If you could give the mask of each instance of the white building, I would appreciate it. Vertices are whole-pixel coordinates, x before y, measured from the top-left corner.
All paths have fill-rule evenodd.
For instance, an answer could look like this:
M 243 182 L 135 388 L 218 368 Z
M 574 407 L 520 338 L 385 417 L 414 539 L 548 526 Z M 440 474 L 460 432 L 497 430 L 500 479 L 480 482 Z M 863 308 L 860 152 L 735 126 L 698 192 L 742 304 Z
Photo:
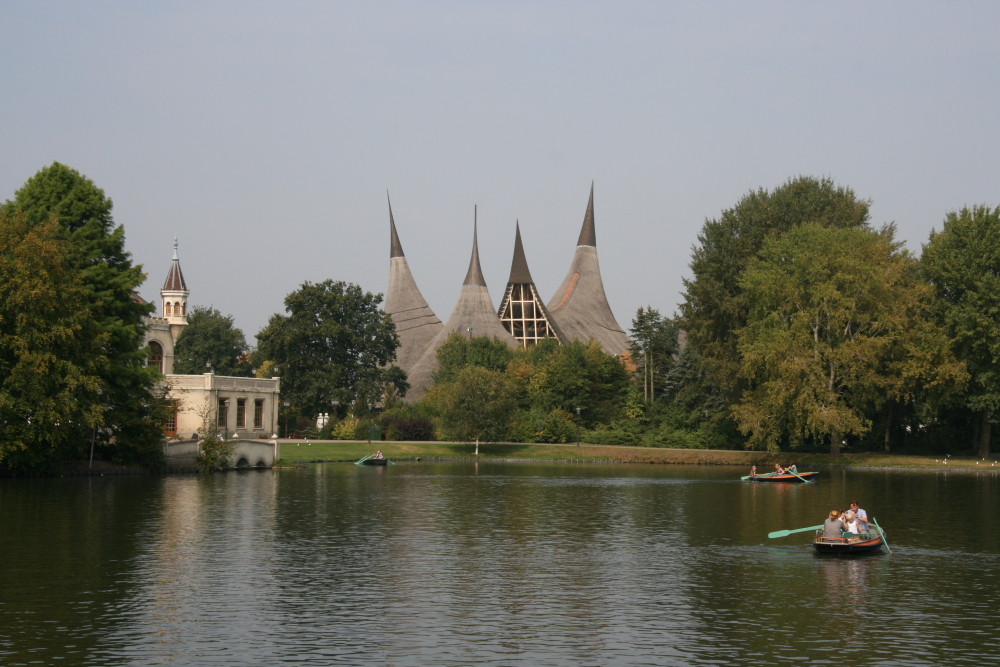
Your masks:
M 161 315 L 148 318 L 147 338 L 149 350 L 149 363 L 164 374 L 168 399 L 173 407 L 171 415 L 164 427 L 165 436 L 196 439 L 204 427 L 214 428 L 226 438 L 267 439 L 278 433 L 278 410 L 280 402 L 280 378 L 250 378 L 218 376 L 213 373 L 197 375 L 179 375 L 174 373 L 174 349 L 177 341 L 187 324 L 187 301 L 189 294 L 180 266 L 175 239 L 172 263 L 161 292 Z

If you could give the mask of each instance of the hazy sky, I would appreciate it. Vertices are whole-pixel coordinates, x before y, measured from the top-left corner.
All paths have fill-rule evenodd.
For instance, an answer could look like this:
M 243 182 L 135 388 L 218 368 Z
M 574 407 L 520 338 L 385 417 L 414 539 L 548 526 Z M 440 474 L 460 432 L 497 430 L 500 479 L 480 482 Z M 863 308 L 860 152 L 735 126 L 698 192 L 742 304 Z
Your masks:
M 637 307 L 651 306 L 668 316 L 677 308 L 700 227 L 756 188 L 773 189 L 796 175 L 827 176 L 872 202 L 873 223 L 897 222 L 899 236 L 916 253 L 948 211 L 979 203 L 1000 205 L 1000 2 L 517 2 L 210 2 L 59 2 L 7 0 L 0 5 L 0 199 L 8 199 L 33 173 L 57 160 L 82 172 L 113 198 L 115 221 L 125 226 L 128 249 L 149 275 L 141 295 L 157 304 L 176 238 L 192 305 L 211 305 L 232 316 L 250 341 L 303 281 L 342 280 L 384 294 L 389 270 L 388 191 L 404 252 L 420 289 L 442 321 L 450 315 L 469 264 L 475 204 L 483 270 L 495 303 L 508 279 L 517 219 L 533 278 L 546 299 L 551 298 L 569 267 L 593 181 L 598 250 L 608 297 L 619 323 L 628 330 Z

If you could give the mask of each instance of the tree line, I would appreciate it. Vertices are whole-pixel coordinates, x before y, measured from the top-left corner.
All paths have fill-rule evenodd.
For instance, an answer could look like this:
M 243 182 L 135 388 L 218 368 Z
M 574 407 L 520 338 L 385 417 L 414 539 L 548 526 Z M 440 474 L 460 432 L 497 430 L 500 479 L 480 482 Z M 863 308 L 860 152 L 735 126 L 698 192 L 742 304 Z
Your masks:
M 345 281 L 306 282 L 286 297 L 284 313 L 273 314 L 251 348 L 231 317 L 212 307 L 195 307 L 174 351 L 176 373 L 203 373 L 208 361 L 219 375 L 282 376 L 283 422 L 294 430 L 311 429 L 319 413 L 332 415 L 321 436 L 366 439 L 376 427 L 385 439 L 444 439 L 533 442 L 585 442 L 668 447 L 830 450 L 974 451 L 985 458 L 991 450 L 992 422 L 1000 401 L 1000 208 L 977 206 L 950 212 L 916 257 L 895 238 L 895 225 L 872 226 L 867 202 L 831 180 L 798 176 L 775 189 L 750 192 L 718 218 L 705 220 L 693 252 L 680 311 L 667 317 L 651 306 L 638 309 L 630 326 L 630 353 L 622 359 L 605 354 L 596 344 L 548 341 L 514 352 L 495 340 L 453 336 L 441 347 L 433 385 L 418 403 L 406 403 L 407 378 L 393 363 L 399 343 L 392 320 L 380 307 L 382 297 Z M 9 470 L 50 469 L 61 461 L 94 456 L 155 466 L 160 450 L 164 401 L 156 372 L 145 365 L 144 319 L 153 309 L 135 296 L 145 277 L 124 249 L 124 228 L 113 223 L 110 198 L 80 173 L 56 162 L 31 178 L 0 211 L 0 466 Z

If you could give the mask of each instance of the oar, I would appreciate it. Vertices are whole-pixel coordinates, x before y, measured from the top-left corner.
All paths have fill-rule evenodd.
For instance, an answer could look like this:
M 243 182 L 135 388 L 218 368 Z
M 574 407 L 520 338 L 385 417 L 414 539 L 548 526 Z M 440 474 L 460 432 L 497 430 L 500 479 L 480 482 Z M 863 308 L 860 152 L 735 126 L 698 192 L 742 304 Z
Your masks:
M 365 456 L 357 461 L 353 462 L 357 465 L 361 464 L 365 461 L 373 456 L 374 456 L 374 454 L 370 454 Z
M 819 525 L 802 528 L 776 531 L 767 534 L 769 538 L 775 538 L 784 537 L 794 533 L 818 530 L 823 528 L 823 524 Z
M 885 532 L 881 528 L 873 516 L 872 521 L 878 529 L 882 537 L 884 543 L 889 553 L 891 554 L 891 549 L 885 537 Z
M 810 483 L 810 480 L 807 479 L 799 475 L 795 472 L 790 470 L 786 470 L 786 472 L 789 472 L 797 477 L 805 483 Z

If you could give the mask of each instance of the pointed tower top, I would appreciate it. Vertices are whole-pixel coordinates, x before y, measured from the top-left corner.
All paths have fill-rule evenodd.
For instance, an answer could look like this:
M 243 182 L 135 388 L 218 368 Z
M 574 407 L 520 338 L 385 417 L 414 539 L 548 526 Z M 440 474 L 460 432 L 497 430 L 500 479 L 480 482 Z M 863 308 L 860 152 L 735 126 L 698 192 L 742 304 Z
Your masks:
M 581 232 L 578 241 L 578 246 L 591 246 L 596 247 L 596 237 L 594 217 L 594 184 L 592 183 L 589 200 Z
M 510 274 L 508 282 L 522 284 L 533 283 L 524 252 L 519 227 L 519 221 L 517 221 L 516 226 L 515 245 Z
M 178 242 L 175 236 L 174 244 L 174 248 L 171 266 L 167 277 L 162 289 L 162 291 L 177 292 L 189 292 L 180 267 L 177 248 L 178 248 Z
M 397 257 L 405 257 L 399 240 L 394 221 L 391 205 L 391 201 L 389 201 L 389 195 L 387 190 L 387 198 L 389 210 L 389 215 L 391 238 L 390 259 Z
M 472 254 L 468 271 L 462 285 L 473 285 L 486 286 L 485 279 L 482 273 L 478 251 L 477 228 L 477 205 L 474 209 L 474 236 Z

